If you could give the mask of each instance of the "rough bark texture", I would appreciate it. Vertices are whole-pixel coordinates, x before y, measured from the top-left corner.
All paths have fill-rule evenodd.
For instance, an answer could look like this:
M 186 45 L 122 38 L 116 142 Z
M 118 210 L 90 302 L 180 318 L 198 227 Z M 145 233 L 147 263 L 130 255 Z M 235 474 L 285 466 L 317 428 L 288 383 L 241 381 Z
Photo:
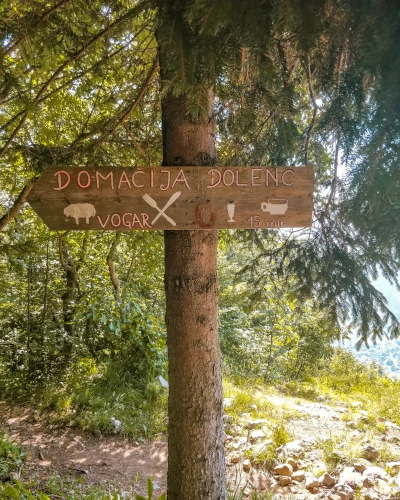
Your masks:
M 226 496 L 222 415 L 223 411 L 220 352 L 218 336 L 218 292 L 217 257 L 218 231 L 165 231 L 165 279 L 167 338 L 169 358 L 169 437 L 168 498 L 172 500 L 224 500 Z M 163 119 L 164 165 L 212 165 L 215 161 L 213 108 L 213 93 L 209 92 L 209 115 L 194 123 L 186 115 L 185 97 L 176 98 L 169 94 L 163 100 Z

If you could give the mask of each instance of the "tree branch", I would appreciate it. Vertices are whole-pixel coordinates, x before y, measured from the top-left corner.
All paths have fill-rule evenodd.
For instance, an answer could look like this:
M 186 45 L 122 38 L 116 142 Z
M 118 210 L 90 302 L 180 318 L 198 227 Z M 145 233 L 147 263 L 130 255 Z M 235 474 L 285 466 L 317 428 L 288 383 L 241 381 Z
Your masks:
M 20 193 L 12 206 L 0 219 L 0 231 L 2 231 L 10 221 L 16 217 L 22 208 L 34 184 L 38 178 L 34 178 L 26 184 Z
M 334 175 L 332 183 L 330 195 L 328 200 L 321 218 L 320 219 L 324 218 L 328 215 L 331 204 L 333 201 L 335 194 L 337 186 L 338 174 L 339 150 L 340 148 L 340 134 L 338 131 L 337 138 L 336 146 L 335 150 L 334 167 Z
M 60 2 L 52 7 L 41 16 L 40 18 L 31 28 L 32 31 L 35 31 L 41 23 L 49 18 L 54 12 L 62 7 L 66 4 L 72 0 L 61 0 Z M 16 49 L 22 42 L 28 38 L 28 32 L 20 38 L 11 46 L 5 50 L 3 54 L 7 55 Z
M 307 131 L 305 147 L 305 166 L 308 166 L 309 146 L 311 138 L 312 131 L 314 127 L 317 113 L 317 111 L 319 108 L 316 102 L 314 93 L 312 85 L 311 76 L 310 63 L 308 59 L 307 64 L 307 78 L 310 97 L 313 104 L 313 112 L 312 119 Z
M 136 13 L 140 4 L 122 16 L 92 37 L 83 47 L 74 54 L 54 72 L 48 80 L 44 83 L 39 91 L 36 95 L 31 104 L 31 106 L 35 106 L 39 101 L 48 88 L 55 80 L 62 71 L 68 67 L 71 63 L 76 61 L 84 55 L 89 47 L 90 47 L 105 35 L 130 18 Z M 0 158 L 3 157 L 12 141 L 16 136 L 26 121 L 28 116 L 28 110 L 26 108 L 20 122 L 15 129 L 6 143 L 0 151 Z
M 136 140 L 133 134 L 126 123 L 124 122 L 123 121 L 123 125 L 127 132 L 130 138 L 134 144 L 146 160 L 149 164 L 151 163 L 150 160 L 143 149 L 140 145 Z
M 120 281 L 115 271 L 114 259 L 117 248 L 120 240 L 121 234 L 120 232 L 117 232 L 106 259 L 107 264 L 109 269 L 110 277 L 112 283 L 115 291 L 116 300 L 119 302 L 121 300 L 120 293 L 120 287 L 121 289 Z

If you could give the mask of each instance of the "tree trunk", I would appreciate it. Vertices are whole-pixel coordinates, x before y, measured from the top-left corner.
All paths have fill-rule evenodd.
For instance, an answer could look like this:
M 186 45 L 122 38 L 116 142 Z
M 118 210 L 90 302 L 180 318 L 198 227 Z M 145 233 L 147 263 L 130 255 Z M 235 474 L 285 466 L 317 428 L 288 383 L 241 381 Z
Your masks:
M 165 280 L 167 339 L 169 360 L 169 430 L 168 497 L 172 500 L 222 500 L 226 499 L 225 468 L 222 415 L 223 416 L 220 350 L 218 336 L 218 291 L 217 258 L 218 231 L 165 231 Z M 214 97 L 210 90 L 208 115 L 195 123 L 186 115 L 186 100 L 184 96 L 177 97 L 167 94 L 162 102 L 164 157 L 164 165 L 201 165 L 208 166 L 215 163 L 213 106 Z

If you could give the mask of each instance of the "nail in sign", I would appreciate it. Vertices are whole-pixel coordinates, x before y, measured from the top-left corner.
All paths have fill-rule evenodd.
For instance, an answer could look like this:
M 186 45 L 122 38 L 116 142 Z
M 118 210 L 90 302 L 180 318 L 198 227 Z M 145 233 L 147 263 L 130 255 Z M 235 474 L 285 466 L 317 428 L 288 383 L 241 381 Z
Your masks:
M 274 228 L 307 227 L 311 225 L 313 205 L 314 175 L 313 167 L 153 167 L 143 169 L 94 167 L 81 168 L 47 169 L 32 189 L 28 199 L 32 207 L 49 228 L 55 230 L 177 230 L 253 228 L 257 229 Z

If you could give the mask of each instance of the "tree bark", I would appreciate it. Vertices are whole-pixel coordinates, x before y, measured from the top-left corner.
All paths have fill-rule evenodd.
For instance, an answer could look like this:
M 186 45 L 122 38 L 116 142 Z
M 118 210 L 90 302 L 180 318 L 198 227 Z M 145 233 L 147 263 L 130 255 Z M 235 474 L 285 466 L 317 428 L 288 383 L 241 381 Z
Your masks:
M 223 413 L 220 349 L 218 335 L 218 291 L 217 258 L 218 231 L 165 231 L 165 281 L 167 340 L 169 360 L 169 429 L 168 498 L 175 500 L 222 500 L 226 499 L 225 466 L 222 417 Z M 186 114 L 186 100 L 184 96 L 178 97 L 167 94 L 162 102 L 164 166 L 179 165 L 214 165 L 215 159 L 213 106 L 215 97 L 210 89 L 207 116 L 194 123 Z

